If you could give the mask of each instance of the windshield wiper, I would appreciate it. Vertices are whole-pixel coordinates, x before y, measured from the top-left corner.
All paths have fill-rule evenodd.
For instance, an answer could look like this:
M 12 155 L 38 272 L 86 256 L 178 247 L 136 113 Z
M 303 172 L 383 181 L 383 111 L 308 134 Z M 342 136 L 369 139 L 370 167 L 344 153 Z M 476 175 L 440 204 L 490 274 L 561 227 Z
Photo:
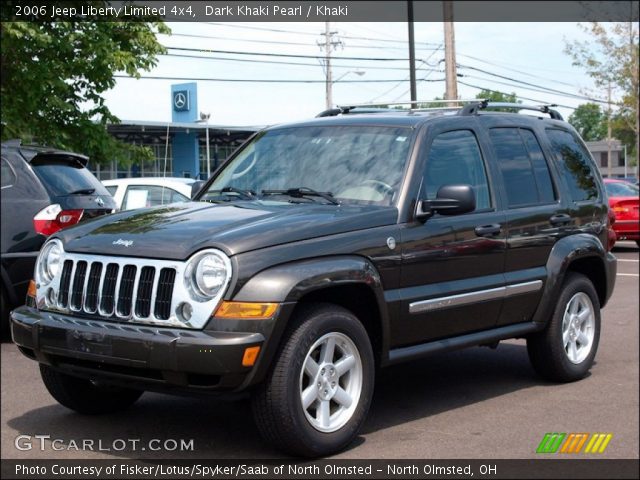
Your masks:
M 84 194 L 89 195 L 94 193 L 95 192 L 95 188 L 89 188 L 85 189 L 80 189 L 69 193 L 69 195 L 80 195 Z
M 210 191 L 205 195 L 208 195 L 212 193 L 219 192 L 222 194 L 229 193 L 233 193 L 237 194 L 241 199 L 250 200 L 255 199 L 256 193 L 252 190 L 245 190 L 234 187 L 228 186 L 218 190 L 214 190 Z
M 334 205 L 340 205 L 340 202 L 334 198 L 332 192 L 320 192 L 309 188 L 303 187 L 299 187 L 297 188 L 293 188 L 281 190 L 262 190 L 262 195 L 286 195 L 290 196 L 294 198 L 302 198 L 306 196 L 313 196 L 320 197 L 330 203 Z

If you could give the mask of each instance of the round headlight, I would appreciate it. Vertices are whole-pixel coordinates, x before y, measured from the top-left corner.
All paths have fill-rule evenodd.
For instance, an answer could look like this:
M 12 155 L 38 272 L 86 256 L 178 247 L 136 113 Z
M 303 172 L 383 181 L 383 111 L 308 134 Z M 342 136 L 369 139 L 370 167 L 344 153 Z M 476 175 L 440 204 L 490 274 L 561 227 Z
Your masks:
M 223 253 L 215 250 L 209 250 L 194 257 L 186 270 L 186 278 L 187 286 L 198 300 L 208 300 L 216 296 L 227 283 L 231 273 L 230 261 Z
M 59 272 L 61 268 L 63 251 L 61 243 L 59 240 L 52 240 L 45 245 L 42 250 L 38 262 L 38 282 L 47 285 L 52 281 Z

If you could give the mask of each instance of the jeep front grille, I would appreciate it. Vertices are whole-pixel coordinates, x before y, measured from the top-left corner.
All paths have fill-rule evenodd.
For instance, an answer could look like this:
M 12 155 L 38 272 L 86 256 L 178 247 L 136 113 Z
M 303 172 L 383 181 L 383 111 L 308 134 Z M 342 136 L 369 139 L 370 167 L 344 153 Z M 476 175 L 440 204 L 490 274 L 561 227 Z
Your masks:
M 57 306 L 63 309 L 101 317 L 126 320 L 130 319 L 141 320 L 168 320 L 171 314 L 171 308 L 176 272 L 174 268 L 151 266 L 129 263 L 125 257 L 105 261 L 96 259 L 92 261 L 67 259 L 63 264 Z

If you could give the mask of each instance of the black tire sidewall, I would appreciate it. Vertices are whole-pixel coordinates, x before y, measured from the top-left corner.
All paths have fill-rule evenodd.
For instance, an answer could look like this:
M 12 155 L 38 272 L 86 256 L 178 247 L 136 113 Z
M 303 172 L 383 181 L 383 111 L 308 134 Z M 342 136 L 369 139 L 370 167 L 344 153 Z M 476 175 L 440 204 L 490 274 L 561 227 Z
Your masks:
M 591 367 L 598 349 L 601 324 L 601 315 L 598 296 L 591 282 L 585 277 L 581 275 L 572 275 L 569 279 L 561 293 L 554 311 L 553 318 L 548 332 L 550 336 L 547 340 L 555 343 L 552 347 L 552 351 L 558 352 L 558 358 L 556 359 L 563 374 L 570 379 L 579 379 L 585 376 Z M 594 336 L 591 349 L 588 356 L 583 361 L 578 364 L 571 362 L 565 352 L 562 337 L 562 325 L 565 311 L 569 302 L 576 294 L 581 292 L 587 294 L 591 301 L 594 315 Z
M 374 384 L 374 362 L 372 348 L 366 331 L 360 322 L 349 312 L 343 309 L 327 308 L 317 312 L 301 327 L 306 329 L 303 340 L 296 346 L 291 359 L 292 372 L 288 379 L 287 390 L 287 400 L 295 427 L 300 434 L 304 444 L 310 451 L 324 454 L 344 448 L 357 434 L 367 414 L 371 401 Z M 320 432 L 313 427 L 306 418 L 300 399 L 299 386 L 299 380 L 304 361 L 309 350 L 314 343 L 326 333 L 339 332 L 349 337 L 355 344 L 359 354 L 363 369 L 362 376 L 362 388 L 357 407 L 348 422 L 337 431 L 329 433 Z

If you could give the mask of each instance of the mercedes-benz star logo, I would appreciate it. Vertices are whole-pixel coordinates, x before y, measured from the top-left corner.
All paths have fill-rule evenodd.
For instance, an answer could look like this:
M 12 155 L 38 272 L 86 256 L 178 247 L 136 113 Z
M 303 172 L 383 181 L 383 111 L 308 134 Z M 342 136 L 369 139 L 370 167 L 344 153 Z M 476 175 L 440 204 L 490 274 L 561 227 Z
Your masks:
M 184 93 L 180 92 L 175 95 L 174 100 L 174 104 L 176 108 L 183 108 L 186 104 L 186 97 Z
M 104 202 L 100 197 L 96 197 L 94 201 L 98 206 L 102 207 L 104 206 Z

